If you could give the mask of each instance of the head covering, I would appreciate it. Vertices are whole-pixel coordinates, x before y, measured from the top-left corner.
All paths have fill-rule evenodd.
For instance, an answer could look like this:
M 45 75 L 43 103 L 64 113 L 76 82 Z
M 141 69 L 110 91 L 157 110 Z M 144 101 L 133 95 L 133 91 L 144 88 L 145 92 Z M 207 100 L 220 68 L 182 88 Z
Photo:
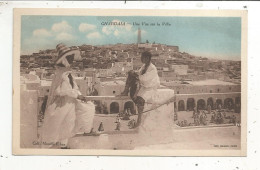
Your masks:
M 62 64 L 66 67 L 70 67 L 70 64 L 72 63 L 69 63 L 66 57 L 72 55 L 74 55 L 74 60 L 76 61 L 80 61 L 81 59 L 81 57 L 79 49 L 72 49 L 61 43 L 57 45 L 56 48 L 58 55 L 58 56 L 55 61 L 56 64 Z
M 52 83 L 49 94 L 47 103 L 47 107 L 54 102 L 55 98 L 55 91 L 62 82 L 63 79 L 62 74 L 70 70 L 70 63 L 68 62 L 66 57 L 74 54 L 74 60 L 81 60 L 81 58 L 80 51 L 77 49 L 73 49 L 69 48 L 65 45 L 61 43 L 56 46 L 56 49 L 58 53 L 58 56 L 55 61 L 56 64 L 62 64 L 66 67 L 61 67 L 56 70 L 54 78 L 52 79 Z

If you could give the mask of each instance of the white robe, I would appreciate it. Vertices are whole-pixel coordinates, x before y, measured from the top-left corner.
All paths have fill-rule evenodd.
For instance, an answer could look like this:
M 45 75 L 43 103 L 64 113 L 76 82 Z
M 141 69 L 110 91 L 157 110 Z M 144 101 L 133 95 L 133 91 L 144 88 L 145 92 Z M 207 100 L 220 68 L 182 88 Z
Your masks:
M 170 104 L 162 106 L 154 110 L 144 113 L 143 112 L 141 123 L 138 129 L 139 142 L 144 145 L 148 145 L 164 143 L 169 143 L 173 142 L 173 123 L 174 103 L 170 103 Z M 151 109 L 157 105 L 165 102 L 174 96 L 174 91 L 170 89 L 156 89 L 160 86 L 160 82 L 156 67 L 151 63 L 147 70 L 145 74 L 139 76 L 141 87 L 137 95 L 144 98 L 146 103 L 144 109 L 144 111 Z M 142 70 L 144 66 L 140 70 Z
M 143 70 L 145 65 L 142 66 L 139 71 L 140 88 L 137 95 L 137 96 L 141 96 L 147 103 L 151 102 L 154 100 L 151 98 L 156 97 L 152 94 L 155 94 L 157 90 L 160 86 L 160 82 L 157 70 L 155 66 L 151 63 L 150 64 L 146 72 L 142 75 L 141 76 L 141 71 Z
M 79 100 L 77 100 L 77 96 L 81 94 L 75 81 L 73 81 L 74 87 L 72 88 L 68 77 L 69 71 L 61 72 L 63 71 L 58 71 L 56 75 L 56 81 L 54 77 L 53 83 L 51 91 L 53 91 L 51 96 L 53 97 L 49 98 L 50 102 L 46 109 L 43 127 L 42 128 L 42 147 L 50 147 L 56 143 L 69 138 L 73 136 L 79 132 L 89 132 L 93 125 L 93 121 L 95 112 L 95 105 L 91 102 L 83 103 Z M 58 82 L 57 79 L 60 79 Z

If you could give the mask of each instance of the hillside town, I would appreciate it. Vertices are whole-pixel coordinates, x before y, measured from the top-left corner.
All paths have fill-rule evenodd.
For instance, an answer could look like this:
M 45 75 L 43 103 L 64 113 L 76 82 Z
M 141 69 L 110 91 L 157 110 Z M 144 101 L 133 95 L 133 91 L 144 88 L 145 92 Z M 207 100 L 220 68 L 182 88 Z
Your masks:
M 216 79 L 240 83 L 241 67 L 241 61 L 220 60 L 205 58 L 207 57 L 200 57 L 184 52 L 180 52 L 178 46 L 174 46 L 152 43 L 146 42 L 148 43 L 132 44 L 121 44 L 97 46 L 87 45 L 75 46 L 71 47 L 80 49 L 83 60 L 80 62 L 75 62 L 72 68 L 76 71 L 94 70 L 102 76 L 114 76 L 118 77 L 123 76 L 130 69 L 138 70 L 141 66 L 140 53 L 147 50 L 151 52 L 153 56 L 152 61 L 157 68 L 162 81 L 180 80 L 191 80 L 193 81 L 209 79 Z M 34 53 L 30 55 L 21 55 L 20 59 L 21 73 L 28 73 L 31 71 L 42 69 L 46 70 L 48 74 L 52 74 L 54 64 L 53 61 L 56 55 L 56 49 L 49 49 L 45 50 L 41 50 L 37 53 Z
M 83 59 L 79 62 L 74 62 L 72 66 L 73 72 L 80 90 L 83 95 L 95 95 L 106 96 L 117 95 L 122 92 L 128 70 L 138 70 L 142 65 L 140 58 L 140 54 L 144 51 L 150 51 L 152 54 L 152 62 L 157 68 L 161 84 L 161 88 L 170 88 L 175 90 L 175 94 L 216 93 L 241 92 L 241 61 L 219 60 L 196 56 L 184 52 L 180 52 L 178 46 L 164 45 L 166 44 L 149 43 L 147 40 L 146 43 L 124 44 L 104 45 L 100 46 L 86 45 L 76 46 L 70 47 L 80 50 Z M 48 95 L 52 79 L 54 75 L 54 59 L 57 54 L 56 49 L 46 49 L 30 55 L 21 55 L 20 60 L 21 84 L 22 90 L 37 90 L 39 93 L 39 107 Z M 125 101 L 123 104 L 104 101 L 100 107 L 106 107 L 106 110 L 98 109 L 101 113 L 117 113 L 124 110 L 124 104 L 131 101 Z M 190 104 L 186 101 L 180 100 L 180 104 L 176 101 L 177 110 L 182 111 L 187 109 L 192 110 L 195 105 L 194 102 Z M 208 104 L 206 99 L 201 106 L 205 108 Z M 234 105 L 236 101 L 241 99 L 235 99 L 231 101 Z M 220 103 L 225 103 L 224 98 Z M 213 99 L 211 102 L 213 107 Z

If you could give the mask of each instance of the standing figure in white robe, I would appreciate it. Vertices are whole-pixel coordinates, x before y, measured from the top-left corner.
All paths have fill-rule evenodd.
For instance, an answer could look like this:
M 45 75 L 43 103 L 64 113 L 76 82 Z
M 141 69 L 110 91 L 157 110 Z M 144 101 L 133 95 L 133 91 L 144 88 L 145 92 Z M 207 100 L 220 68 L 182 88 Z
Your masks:
M 58 52 L 58 58 L 56 61 L 56 69 L 55 76 L 53 79 L 47 104 L 47 108 L 45 114 L 41 137 L 42 141 L 42 148 L 48 148 L 53 147 L 68 148 L 68 139 L 72 137 L 77 133 L 82 132 L 88 133 L 91 129 L 93 125 L 93 121 L 95 112 L 95 108 L 94 104 L 90 102 L 84 103 L 84 98 L 81 94 L 75 81 L 70 70 L 70 64 L 75 60 L 80 60 L 80 54 L 78 50 L 72 50 L 62 44 L 58 44 L 56 48 Z

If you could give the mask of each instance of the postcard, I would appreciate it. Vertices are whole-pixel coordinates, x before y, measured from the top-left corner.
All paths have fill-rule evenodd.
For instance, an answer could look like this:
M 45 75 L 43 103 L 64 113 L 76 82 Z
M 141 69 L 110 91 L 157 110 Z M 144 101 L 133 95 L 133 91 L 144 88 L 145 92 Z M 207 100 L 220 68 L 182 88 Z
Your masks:
M 14 13 L 13 78 L 13 155 L 116 155 L 139 156 L 246 156 L 247 133 L 247 12 L 242 10 L 145 10 L 99 9 L 29 9 L 15 8 Z

